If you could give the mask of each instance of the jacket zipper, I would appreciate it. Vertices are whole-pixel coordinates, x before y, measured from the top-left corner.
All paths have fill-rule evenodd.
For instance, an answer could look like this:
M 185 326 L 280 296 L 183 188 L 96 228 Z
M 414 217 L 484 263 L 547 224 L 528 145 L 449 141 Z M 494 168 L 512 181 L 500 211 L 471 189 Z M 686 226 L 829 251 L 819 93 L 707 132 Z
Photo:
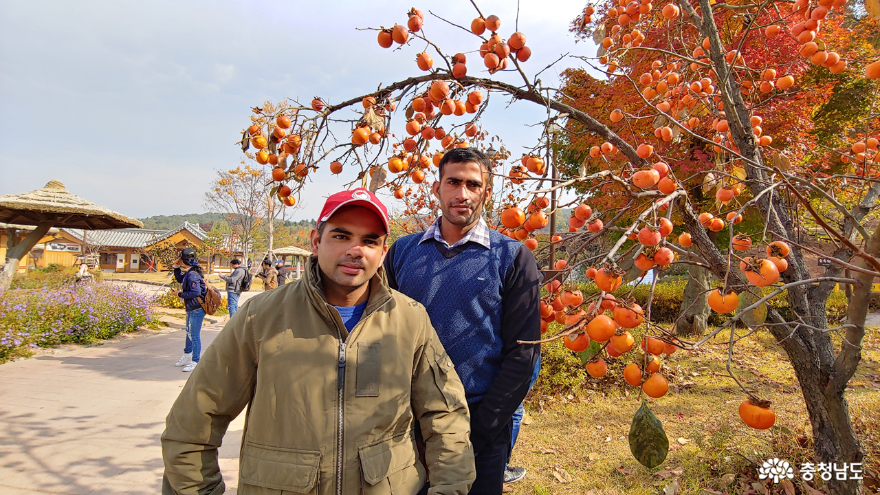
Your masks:
M 338 367 L 338 399 L 337 450 L 337 494 L 342 495 L 343 457 L 343 437 L 344 415 L 343 411 L 344 389 L 344 381 L 346 358 L 346 344 L 342 339 L 342 335 L 337 325 L 337 331 L 340 337 Z
M 338 410 L 337 419 L 337 451 L 336 455 L 337 475 L 337 495 L 342 495 L 343 465 L 343 443 L 344 439 L 343 435 L 344 417 L 343 407 L 344 393 L 344 384 L 347 344 L 343 339 L 341 331 L 334 318 L 334 323 L 339 339 L 339 349 L 337 367 Z M 369 314 L 362 316 L 358 325 L 390 301 L 391 297 L 373 310 Z M 351 337 L 354 327 L 348 336 Z M 328 312 L 331 305 L 327 304 Z

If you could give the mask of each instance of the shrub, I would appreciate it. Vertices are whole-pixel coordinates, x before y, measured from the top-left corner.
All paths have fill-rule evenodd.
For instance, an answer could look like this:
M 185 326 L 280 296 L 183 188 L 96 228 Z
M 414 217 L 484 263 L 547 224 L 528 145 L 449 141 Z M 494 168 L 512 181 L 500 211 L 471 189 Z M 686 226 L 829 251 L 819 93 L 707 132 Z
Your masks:
M 683 293 L 687 282 L 685 279 L 670 279 L 672 280 L 656 283 L 651 308 L 651 321 L 673 322 L 680 314 Z M 634 298 L 636 302 L 644 308 L 646 306 L 650 290 L 650 284 L 640 284 L 633 290 L 632 285 L 625 285 L 612 293 L 617 299 L 625 299 L 631 290 L 633 292 L 628 296 Z M 579 285 L 579 289 L 584 293 L 585 298 L 596 294 L 600 291 L 593 282 Z
M 552 395 L 564 393 L 575 393 L 581 389 L 587 377 L 586 369 L 577 355 L 565 347 L 561 338 L 541 345 L 541 368 L 539 377 L 534 386 L 534 393 L 544 395 Z M 562 330 L 562 326 L 554 323 L 548 331 L 547 336 Z
M 541 369 L 539 377 L 534 387 L 534 393 L 541 395 L 580 395 L 586 388 L 599 389 L 612 388 L 621 385 L 608 377 L 598 380 L 589 378 L 579 356 L 565 347 L 561 338 L 541 345 Z M 687 281 L 682 278 L 656 283 L 651 309 L 652 320 L 668 323 L 673 322 L 680 315 L 683 292 Z M 827 315 L 830 322 L 846 316 L 847 305 L 846 295 L 841 291 L 833 291 L 830 296 L 827 305 Z M 645 306 L 650 290 L 650 284 L 641 284 L 633 290 L 631 286 L 624 286 L 613 294 L 618 298 L 623 298 L 632 290 L 630 296 L 640 305 Z M 606 358 L 609 368 L 619 375 L 625 365 L 631 362 L 640 363 L 640 353 L 637 345 L 635 351 L 620 358 L 610 359 Z M 769 302 L 779 310 L 786 319 L 793 319 L 784 293 L 773 297 Z M 709 326 L 720 326 L 729 319 L 730 315 L 720 315 L 712 310 L 709 320 Z M 586 298 L 599 292 L 594 283 L 583 283 L 578 286 Z M 630 330 L 638 344 L 645 335 L 645 325 Z M 551 323 L 546 336 L 555 334 L 564 329 L 562 325 Z M 771 288 L 758 289 L 767 294 L 771 293 Z
M 155 324 L 152 317 L 151 298 L 127 287 L 111 284 L 86 283 L 57 289 L 22 290 L 7 290 L 0 293 L 0 362 L 19 356 L 29 355 L 32 348 L 39 346 L 48 346 L 64 343 L 90 343 L 100 339 L 106 339 L 118 333 L 133 331 L 144 325 Z
M 671 323 L 677 319 L 682 310 L 682 301 L 687 279 L 671 279 L 656 283 L 651 308 L 651 319 L 658 322 Z M 828 321 L 834 321 L 845 317 L 848 305 L 846 297 L 843 291 L 832 291 L 826 305 Z M 618 298 L 623 298 L 632 290 L 631 298 L 644 308 L 650 292 L 650 284 L 641 284 L 634 289 L 629 285 L 624 285 L 612 294 Z M 786 293 L 776 295 L 768 302 L 777 309 L 786 320 L 792 320 L 797 319 L 791 314 Z M 583 292 L 585 299 L 600 292 L 594 282 L 579 284 L 578 288 Z M 721 315 L 712 311 L 708 323 L 712 325 L 721 325 L 729 319 L 730 315 Z M 772 292 L 772 288 L 758 289 L 765 294 Z M 711 285 L 720 287 L 721 283 L 716 281 Z
M 155 298 L 155 304 L 162 307 L 177 309 L 184 309 L 184 301 L 178 297 L 169 289 Z M 224 295 L 221 299 L 221 303 L 214 315 L 225 315 L 229 313 L 227 297 Z
M 45 288 L 56 289 L 67 286 L 71 286 L 77 283 L 75 275 L 78 271 L 78 267 L 62 267 L 56 264 L 50 264 L 44 268 L 37 268 L 26 273 L 16 273 L 11 284 L 10 288 L 15 289 L 43 289 Z M 98 271 L 89 271 L 94 281 L 100 281 L 104 278 L 102 272 Z
M 176 309 L 183 309 L 184 305 L 183 300 L 178 297 L 169 289 L 156 297 L 155 304 L 162 307 Z

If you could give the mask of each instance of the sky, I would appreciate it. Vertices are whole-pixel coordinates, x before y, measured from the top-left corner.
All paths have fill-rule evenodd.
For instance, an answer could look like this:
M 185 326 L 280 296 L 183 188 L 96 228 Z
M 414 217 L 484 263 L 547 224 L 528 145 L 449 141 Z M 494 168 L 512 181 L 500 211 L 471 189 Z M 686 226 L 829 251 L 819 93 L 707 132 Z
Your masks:
M 373 91 L 379 86 L 420 73 L 414 61 L 424 42 L 395 51 L 378 47 L 375 31 L 359 31 L 355 28 L 405 24 L 410 6 L 425 11 L 425 33 L 447 53 L 468 52 L 479 48 L 477 38 L 434 17 L 428 10 L 466 27 L 477 14 L 469 0 L 419 6 L 411 0 L 359 2 L 241 1 L 109 1 L 77 2 L 0 2 L 0 196 L 42 188 L 51 179 L 61 180 L 70 192 L 132 217 L 205 212 L 204 195 L 217 170 L 236 168 L 244 156 L 235 144 L 248 122 L 252 106 L 293 96 L 305 103 L 318 95 L 331 104 Z M 583 0 L 522 0 L 518 24 L 534 54 L 523 66 L 530 76 L 564 53 L 595 55 L 595 46 L 575 42 L 568 25 L 585 5 Z M 483 128 L 502 137 L 515 156 L 536 143 L 540 130 L 528 125 L 540 121 L 546 110 L 528 101 L 512 104 L 495 99 L 482 118 Z M 327 194 L 343 189 L 344 180 L 330 174 L 326 167 L 313 174 L 299 205 L 287 216 L 293 220 L 316 218 Z M 504 38 L 515 30 L 516 1 L 478 1 L 483 14 L 500 16 Z M 579 64 L 569 57 L 540 76 L 546 85 L 555 85 L 560 70 Z M 468 57 L 468 74 L 488 77 L 478 57 Z M 517 84 L 516 73 L 500 73 L 490 77 Z M 391 208 L 401 206 L 385 195 Z

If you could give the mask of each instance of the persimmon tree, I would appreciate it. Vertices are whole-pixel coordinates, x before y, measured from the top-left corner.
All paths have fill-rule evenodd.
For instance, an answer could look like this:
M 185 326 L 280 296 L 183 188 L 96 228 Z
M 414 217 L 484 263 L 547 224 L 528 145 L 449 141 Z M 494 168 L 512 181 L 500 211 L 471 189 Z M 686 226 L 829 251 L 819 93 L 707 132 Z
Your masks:
M 699 348 L 720 334 L 729 340 L 728 376 L 744 391 L 739 413 L 747 425 L 764 430 L 776 421 L 770 405 L 740 383 L 733 359 L 747 336 L 764 328 L 778 340 L 797 376 L 812 425 L 816 458 L 821 462 L 862 462 L 863 453 L 851 424 L 844 392 L 859 363 L 872 278 L 880 275 L 880 231 L 868 232 L 866 221 L 880 197 L 876 135 L 880 128 L 876 106 L 834 132 L 835 147 L 800 149 L 794 142 L 782 147 L 763 127 L 784 133 L 796 123 L 800 135 L 810 135 L 811 117 L 792 122 L 784 109 L 819 91 L 805 74 L 850 74 L 876 94 L 880 65 L 876 53 L 843 41 L 844 36 L 823 40 L 824 27 L 863 33 L 876 29 L 876 19 L 864 18 L 867 27 L 847 28 L 841 21 L 848 11 L 847 0 L 813 0 L 715 3 L 708 0 L 678 0 L 660 5 L 624 0 L 588 6 L 575 23 L 577 31 L 602 32 L 603 53 L 558 59 L 603 71 L 608 79 L 582 94 L 568 94 L 587 85 L 574 68 L 562 88 L 547 87 L 539 77 L 548 67 L 529 68 L 531 50 L 524 33 L 475 8 L 475 19 L 461 25 L 432 13 L 430 21 L 462 28 L 460 52 L 446 51 L 426 35 L 424 13 L 414 8 L 390 28 L 371 28 L 381 48 L 416 49 L 412 76 L 340 102 L 291 100 L 255 108 L 240 143 L 248 157 L 272 169 L 273 192 L 290 204 L 309 188 L 310 174 L 322 166 L 356 184 L 385 189 L 404 204 L 405 225 L 422 229 L 440 213 L 429 188 L 444 152 L 454 147 L 482 148 L 496 164 L 492 173 L 493 196 L 487 207 L 489 221 L 502 233 L 524 242 L 544 264 L 547 293 L 541 302 L 542 332 L 555 328 L 543 342 L 562 338 L 569 349 L 588 353 L 587 372 L 603 377 L 608 360 L 642 347 L 643 361 L 626 366 L 624 381 L 655 400 L 668 392 L 659 355 Z M 703 268 L 720 280 L 720 287 L 705 288 L 707 302 L 714 311 L 735 314 L 709 334 L 685 339 L 651 318 L 651 295 L 643 309 L 630 298 L 610 295 L 624 284 L 623 261 L 631 260 L 639 274 L 681 263 Z M 481 127 L 481 118 L 499 98 L 498 112 L 509 102 L 528 102 L 547 110 L 540 139 L 520 157 Z M 668 444 L 659 422 L 644 402 L 635 415 L 630 441 L 634 457 L 651 468 L 665 460 Z M 836 243 L 831 266 L 815 276 L 808 273 L 796 228 L 803 217 L 825 231 Z M 845 321 L 829 325 L 825 303 L 835 286 L 850 287 L 852 296 Z M 551 224 L 560 208 L 572 208 L 569 225 L 542 243 L 533 234 Z M 594 101 L 610 85 L 630 86 L 620 108 L 610 109 Z M 587 297 L 573 286 L 573 274 L 584 273 L 599 289 Z M 856 480 L 830 480 L 830 493 L 856 493 Z M 783 293 L 794 317 L 787 320 L 770 300 Z M 827 102 L 842 79 L 825 78 L 822 101 Z M 513 73 L 521 83 L 501 82 L 497 73 Z M 629 329 L 644 328 L 647 336 L 638 344 Z M 709 233 L 725 234 L 727 243 L 715 243 Z M 739 226 L 744 215 L 759 219 Z M 836 347 L 830 334 L 842 336 Z M 756 322 L 757 309 L 767 317 Z
M 596 22 L 584 22 L 586 13 L 573 20 L 571 30 L 580 37 L 593 39 L 599 46 L 597 57 L 581 57 L 586 65 L 565 70 L 560 94 L 565 102 L 589 113 L 609 116 L 612 129 L 625 135 L 643 135 L 652 133 L 657 137 L 656 154 L 668 163 L 689 193 L 693 204 L 709 209 L 717 200 L 715 193 L 719 184 L 712 170 L 724 168 L 734 157 L 727 157 L 716 143 L 701 138 L 708 132 L 717 136 L 718 117 L 707 118 L 712 109 L 687 95 L 678 100 L 666 98 L 665 93 L 673 91 L 680 74 L 677 70 L 661 70 L 662 77 L 655 79 L 656 51 L 680 45 L 675 39 L 683 37 L 696 41 L 696 33 L 681 30 L 682 24 L 669 21 L 661 10 L 640 5 L 641 22 L 647 21 L 652 28 L 644 34 L 636 28 L 622 37 L 645 36 L 636 49 L 618 51 L 613 48 L 623 28 L 618 19 L 627 6 L 615 2 L 601 7 L 604 13 Z M 859 5 L 847 7 L 843 14 L 825 18 L 819 43 L 830 48 L 800 59 L 791 56 L 802 48 L 795 38 L 781 34 L 803 29 L 803 17 L 782 15 L 771 24 L 763 20 L 763 30 L 747 35 L 741 51 L 751 66 L 760 72 L 760 77 L 742 79 L 745 90 L 756 85 L 760 90 L 744 93 L 751 105 L 760 107 L 760 124 L 754 130 L 772 138 L 772 151 L 796 166 L 803 166 L 813 174 L 839 172 L 844 163 L 831 157 L 847 138 L 856 136 L 872 103 L 880 97 L 877 85 L 867 84 L 864 75 L 857 71 L 828 70 L 827 65 L 844 53 L 845 59 L 857 59 L 874 53 L 880 40 L 871 40 L 875 23 L 853 21 Z M 709 309 L 703 287 L 707 285 L 706 269 L 691 264 L 684 303 L 688 310 L 677 320 L 676 333 L 685 335 L 705 331 Z M 619 166 L 627 158 L 621 154 L 602 154 L 600 137 L 580 132 L 575 121 L 564 155 L 568 163 L 561 168 L 570 173 L 577 171 L 583 155 L 591 152 L 598 159 L 586 162 L 588 172 Z M 644 103 L 643 96 L 678 102 L 677 117 L 700 136 L 684 133 Z M 716 22 L 726 26 L 721 37 L 741 32 L 749 19 L 733 8 L 715 14 Z M 778 92 L 763 78 L 778 71 L 781 66 L 799 80 L 798 91 Z M 607 78 L 595 77 L 595 72 L 608 62 L 609 48 L 614 56 L 614 62 L 627 70 Z M 611 190 L 593 203 L 604 207 L 619 204 L 627 198 Z M 722 248 L 728 241 L 727 231 L 709 234 Z M 744 228 L 751 228 L 750 219 L 761 221 L 756 211 L 746 210 Z M 815 227 L 809 218 L 796 218 L 801 226 Z M 691 55 L 699 55 L 706 50 L 697 45 Z M 674 13 L 672 6 L 665 13 Z

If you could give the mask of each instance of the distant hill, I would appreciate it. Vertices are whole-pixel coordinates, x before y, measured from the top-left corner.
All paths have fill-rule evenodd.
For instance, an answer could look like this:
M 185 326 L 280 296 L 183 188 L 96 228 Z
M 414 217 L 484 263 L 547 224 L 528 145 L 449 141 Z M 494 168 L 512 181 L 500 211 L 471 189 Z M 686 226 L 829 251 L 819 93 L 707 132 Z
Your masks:
M 208 231 L 211 225 L 215 222 L 227 220 L 227 215 L 222 213 L 190 213 L 192 214 L 170 215 L 158 215 L 139 219 L 144 225 L 144 229 L 169 229 L 174 228 L 182 224 L 186 221 L 193 224 L 199 224 Z M 315 220 L 304 220 L 302 221 L 285 221 L 285 226 L 294 226 L 311 227 L 315 225 Z

